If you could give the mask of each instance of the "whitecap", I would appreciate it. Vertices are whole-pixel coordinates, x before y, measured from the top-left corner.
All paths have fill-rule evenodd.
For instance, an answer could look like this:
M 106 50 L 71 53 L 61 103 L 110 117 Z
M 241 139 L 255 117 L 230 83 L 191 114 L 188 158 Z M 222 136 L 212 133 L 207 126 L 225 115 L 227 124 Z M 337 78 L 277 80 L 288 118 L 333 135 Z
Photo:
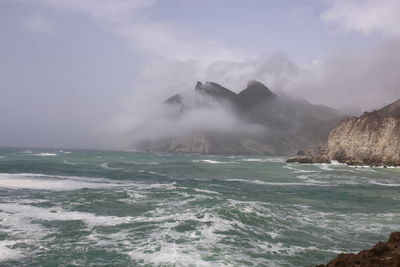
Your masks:
M 134 186 L 139 190 L 157 189 L 169 190 L 173 190 L 177 188 L 175 182 L 171 182 L 173 183 L 161 183 L 143 184 L 135 184 Z
M 106 163 L 102 163 L 100 166 L 105 169 L 116 170 L 121 170 L 124 168 L 120 168 L 110 167 L 107 162 Z
M 1 241 L 0 242 L 0 262 L 8 260 L 14 260 L 20 258 L 24 256 L 21 252 L 15 249 L 9 248 L 12 246 L 16 244 L 17 244 L 17 242 L 8 240 L 3 240 Z
M 343 163 L 338 162 L 340 161 L 335 160 L 331 160 L 330 163 L 330 165 L 337 166 L 347 166 L 347 164 Z
M 295 168 L 294 167 L 289 165 L 284 165 L 286 166 L 282 166 L 282 168 L 285 168 L 293 171 L 293 173 L 309 173 L 316 172 L 311 170 L 306 170 Z
M 175 243 L 170 243 L 166 242 L 158 241 L 161 246 L 158 248 L 155 246 L 150 248 L 146 246 L 146 249 L 136 249 L 128 253 L 132 260 L 138 260 L 153 264 L 157 266 L 166 264 L 168 265 L 173 264 L 179 266 L 202 266 L 206 267 L 221 266 L 226 266 L 215 263 L 207 262 L 202 260 L 202 256 L 199 252 L 193 251 L 194 249 L 183 248 L 182 246 Z
M 44 152 L 40 153 L 32 154 L 35 156 L 40 156 L 44 157 L 49 156 L 57 156 L 57 154 L 55 153 L 47 153 Z
M 280 186 L 330 186 L 330 184 L 316 181 L 311 182 L 313 183 L 309 183 L 289 182 L 268 182 L 259 180 L 255 180 L 237 179 L 224 179 L 224 181 L 235 182 L 239 182 L 255 184 L 263 185 Z
M 140 173 L 146 173 L 155 175 L 160 176 L 164 176 L 164 177 L 168 176 L 166 174 L 152 171 L 143 170 L 139 170 Z
M 264 159 L 241 159 L 241 161 L 252 162 L 266 162 L 266 160 Z
M 242 159 L 239 161 L 252 162 L 285 162 L 285 159 L 283 158 L 274 157 L 272 158 L 256 158 Z
M 194 191 L 202 193 L 213 194 L 221 195 L 220 193 L 215 191 L 202 189 L 193 188 Z
M 26 189 L 41 190 L 60 191 L 64 191 L 75 190 L 85 188 L 99 188 L 121 186 L 121 184 L 115 182 L 117 181 L 107 181 L 106 179 L 98 178 L 81 177 L 59 176 L 55 176 L 40 174 L 36 174 L 22 173 L 18 174 L 0 173 L 0 187 L 12 189 Z
M 382 186 L 391 187 L 399 187 L 400 185 L 400 184 L 389 183 L 379 182 L 373 181 L 368 182 L 371 184 Z
M 126 164 L 139 165 L 157 165 L 161 163 L 157 162 L 137 162 L 130 161 L 126 162 L 122 162 Z
M 320 164 L 316 165 L 322 170 L 331 171 L 333 171 L 333 169 L 329 167 L 331 165 L 329 164 Z
M 70 165 L 77 165 L 77 163 L 70 162 L 66 160 L 62 161 L 65 163 L 63 164 Z
M 165 209 L 157 209 L 157 212 L 152 211 L 150 216 L 159 222 L 157 229 L 148 236 L 144 240 L 140 240 L 141 246 L 130 243 L 131 251 L 127 253 L 134 261 L 138 261 L 153 265 L 160 265 L 193 266 L 230 266 L 232 265 L 216 261 L 209 262 L 203 259 L 209 254 L 209 247 L 218 246 L 224 232 L 232 230 L 234 226 L 245 227 L 242 223 L 228 220 L 210 214 L 201 209 L 195 212 L 191 209 L 188 209 L 176 214 L 171 210 Z M 185 221 L 195 221 L 201 224 L 192 231 L 179 232 L 174 229 Z M 174 242 L 177 240 L 187 240 L 183 243 Z M 124 235 L 118 234 L 117 238 L 124 238 Z M 226 248 L 222 243 L 220 246 Z
M 11 203 L 2 203 L 0 206 L 0 210 L 9 213 L 13 217 L 21 217 L 32 221 L 36 220 L 53 221 L 67 221 L 78 220 L 84 222 L 87 226 L 91 227 L 98 226 L 113 226 L 128 223 L 137 219 L 133 217 L 101 216 L 86 212 L 68 211 L 58 207 L 52 208 L 47 208 L 37 207 L 29 205 L 23 205 Z
M 235 162 L 225 162 L 213 160 L 192 160 L 192 162 L 201 163 L 217 164 L 222 164 L 233 163 L 237 163 Z

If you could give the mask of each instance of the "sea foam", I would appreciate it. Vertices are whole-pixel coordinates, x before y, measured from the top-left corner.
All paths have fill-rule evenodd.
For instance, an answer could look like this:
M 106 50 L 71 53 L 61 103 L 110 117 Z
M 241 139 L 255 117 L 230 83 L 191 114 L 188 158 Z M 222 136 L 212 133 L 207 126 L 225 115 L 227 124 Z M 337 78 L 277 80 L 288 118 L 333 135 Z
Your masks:
M 0 187 L 12 189 L 26 189 L 39 190 L 62 191 L 75 190 L 85 188 L 100 188 L 120 186 L 122 185 L 114 181 L 105 179 L 97 178 L 84 177 L 62 176 L 54 176 L 41 174 L 25 173 L 14 174 L 6 173 L 0 173 Z
M 46 153 L 42 152 L 44 153 L 37 153 L 32 155 L 36 156 L 40 156 L 44 157 L 49 156 L 57 156 L 57 154 L 55 153 Z

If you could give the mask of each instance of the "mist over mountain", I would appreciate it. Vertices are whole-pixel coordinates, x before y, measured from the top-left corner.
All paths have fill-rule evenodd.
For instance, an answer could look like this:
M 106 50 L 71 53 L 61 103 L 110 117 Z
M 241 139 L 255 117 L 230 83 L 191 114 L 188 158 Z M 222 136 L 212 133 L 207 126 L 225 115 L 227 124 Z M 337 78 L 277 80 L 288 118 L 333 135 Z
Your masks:
M 156 110 L 132 131 L 133 140 L 131 148 L 140 151 L 153 151 L 187 153 L 234 154 L 252 154 L 285 155 L 292 154 L 305 147 L 315 147 L 325 141 L 329 131 L 333 128 L 340 118 L 339 112 L 331 108 L 320 105 L 314 105 L 305 100 L 279 96 L 263 84 L 257 81 L 250 81 L 245 89 L 236 93 L 215 82 L 197 83 L 194 90 L 187 91 L 171 96 Z

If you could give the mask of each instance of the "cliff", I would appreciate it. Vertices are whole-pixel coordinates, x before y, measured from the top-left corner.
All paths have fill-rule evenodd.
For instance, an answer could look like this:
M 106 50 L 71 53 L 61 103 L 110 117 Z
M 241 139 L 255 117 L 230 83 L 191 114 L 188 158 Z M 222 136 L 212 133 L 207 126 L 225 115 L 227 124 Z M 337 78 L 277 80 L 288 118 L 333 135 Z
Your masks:
M 371 112 L 365 112 L 362 116 L 347 118 L 343 120 L 330 132 L 327 144 L 326 150 L 316 159 L 317 161 L 336 160 L 340 162 L 353 164 L 380 165 L 392 165 L 396 166 L 400 165 L 400 100 L 399 100 L 379 110 Z
M 331 261 L 325 265 L 319 265 L 316 267 L 357 267 L 361 266 L 366 267 L 378 267 L 382 266 L 389 267 L 396 267 L 400 266 L 400 232 L 393 232 L 390 237 L 388 242 L 380 242 L 376 244 L 373 248 L 368 250 L 364 250 L 356 254 L 341 254 L 336 258 Z

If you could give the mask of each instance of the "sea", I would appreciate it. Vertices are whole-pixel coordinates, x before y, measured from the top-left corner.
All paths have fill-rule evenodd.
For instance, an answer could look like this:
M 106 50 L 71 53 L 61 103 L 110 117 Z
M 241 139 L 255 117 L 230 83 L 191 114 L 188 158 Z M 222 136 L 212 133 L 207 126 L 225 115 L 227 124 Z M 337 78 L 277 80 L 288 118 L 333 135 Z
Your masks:
M 387 240 L 390 232 L 400 230 L 400 168 L 349 167 L 335 162 L 331 164 L 309 164 L 285 163 L 286 157 L 195 155 L 49 149 L 0 148 L 0 266 L 218 266 L 313 266 L 327 262 L 339 253 L 349 253 L 372 247 L 376 242 Z

